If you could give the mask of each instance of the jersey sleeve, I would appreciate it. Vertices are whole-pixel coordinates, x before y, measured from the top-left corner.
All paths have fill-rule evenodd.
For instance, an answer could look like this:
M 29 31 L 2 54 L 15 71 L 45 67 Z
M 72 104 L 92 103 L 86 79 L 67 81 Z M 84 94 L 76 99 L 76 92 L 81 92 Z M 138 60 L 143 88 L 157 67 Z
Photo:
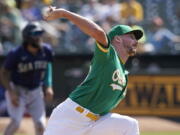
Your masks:
M 95 60 L 101 63 L 102 62 L 106 61 L 110 56 L 110 50 L 111 44 L 110 46 L 110 41 L 108 38 L 108 46 L 106 47 L 101 44 L 97 42 L 95 44 L 94 59 Z
M 49 46 L 51 45 L 45 45 L 45 49 L 47 56 L 48 63 L 49 62 L 53 62 L 54 53 L 51 47 Z
M 52 50 L 49 52 L 49 60 L 48 58 L 49 62 L 53 62 L 53 58 L 54 54 Z
M 5 69 L 6 68 L 8 70 L 12 70 L 16 68 L 18 59 L 17 56 L 17 55 L 13 49 L 12 51 L 10 51 L 6 57 L 6 58 L 3 65 Z

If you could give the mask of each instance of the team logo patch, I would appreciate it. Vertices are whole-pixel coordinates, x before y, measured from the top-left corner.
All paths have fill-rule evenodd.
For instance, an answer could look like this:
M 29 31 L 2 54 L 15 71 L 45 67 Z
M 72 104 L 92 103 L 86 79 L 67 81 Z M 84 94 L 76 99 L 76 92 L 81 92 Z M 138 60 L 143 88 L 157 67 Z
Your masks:
M 113 90 L 118 90 L 122 91 L 123 90 L 123 86 L 125 86 L 126 80 L 124 75 L 120 73 L 120 70 L 119 69 L 115 70 L 112 76 L 113 83 L 109 85 L 111 86 Z

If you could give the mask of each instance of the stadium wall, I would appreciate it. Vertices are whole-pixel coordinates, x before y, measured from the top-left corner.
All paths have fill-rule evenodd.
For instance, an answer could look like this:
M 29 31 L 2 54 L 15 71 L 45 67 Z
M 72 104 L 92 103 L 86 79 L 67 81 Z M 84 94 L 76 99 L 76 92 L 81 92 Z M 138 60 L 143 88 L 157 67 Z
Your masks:
M 130 59 L 125 67 L 130 71 L 129 78 L 129 82 L 127 96 L 123 101 L 117 108 L 112 111 L 117 112 L 122 114 L 137 115 L 144 115 L 167 116 L 180 116 L 180 64 L 177 60 L 180 59 L 180 55 L 161 55 L 157 56 L 147 55 L 140 55 Z M 55 56 L 54 61 L 53 67 L 54 71 L 53 72 L 53 85 L 55 92 L 54 99 L 52 103 L 47 104 L 47 115 L 49 115 L 54 107 L 65 99 L 68 95 L 75 87 L 77 85 L 84 79 L 88 71 L 90 62 L 92 56 L 90 55 L 83 56 L 79 55 L 69 55 L 67 56 L 63 55 Z M 4 57 L 0 57 L 0 64 L 2 65 Z

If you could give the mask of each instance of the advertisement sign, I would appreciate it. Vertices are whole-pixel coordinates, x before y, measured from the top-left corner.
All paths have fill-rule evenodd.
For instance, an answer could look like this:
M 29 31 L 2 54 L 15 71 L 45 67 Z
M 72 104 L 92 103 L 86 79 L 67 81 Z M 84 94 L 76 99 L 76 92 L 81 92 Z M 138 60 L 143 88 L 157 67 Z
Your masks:
M 129 81 L 127 94 L 123 101 L 112 111 L 117 112 L 122 114 L 137 115 L 145 115 L 166 116 L 180 116 L 180 77 L 178 76 L 139 76 L 135 75 L 137 76 L 129 76 Z

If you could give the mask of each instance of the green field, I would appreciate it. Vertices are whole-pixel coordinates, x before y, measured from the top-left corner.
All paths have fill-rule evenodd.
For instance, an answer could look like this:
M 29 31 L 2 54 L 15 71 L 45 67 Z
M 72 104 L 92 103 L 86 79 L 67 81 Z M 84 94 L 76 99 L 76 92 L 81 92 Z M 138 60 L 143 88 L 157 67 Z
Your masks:
M 179 131 L 175 132 L 142 132 L 141 135 L 180 135 L 180 131 L 178 132 Z M 15 134 L 18 135 L 26 135 L 24 134 Z M 3 135 L 2 132 L 0 135 Z
M 142 132 L 141 135 L 180 135 L 180 131 L 178 132 Z

